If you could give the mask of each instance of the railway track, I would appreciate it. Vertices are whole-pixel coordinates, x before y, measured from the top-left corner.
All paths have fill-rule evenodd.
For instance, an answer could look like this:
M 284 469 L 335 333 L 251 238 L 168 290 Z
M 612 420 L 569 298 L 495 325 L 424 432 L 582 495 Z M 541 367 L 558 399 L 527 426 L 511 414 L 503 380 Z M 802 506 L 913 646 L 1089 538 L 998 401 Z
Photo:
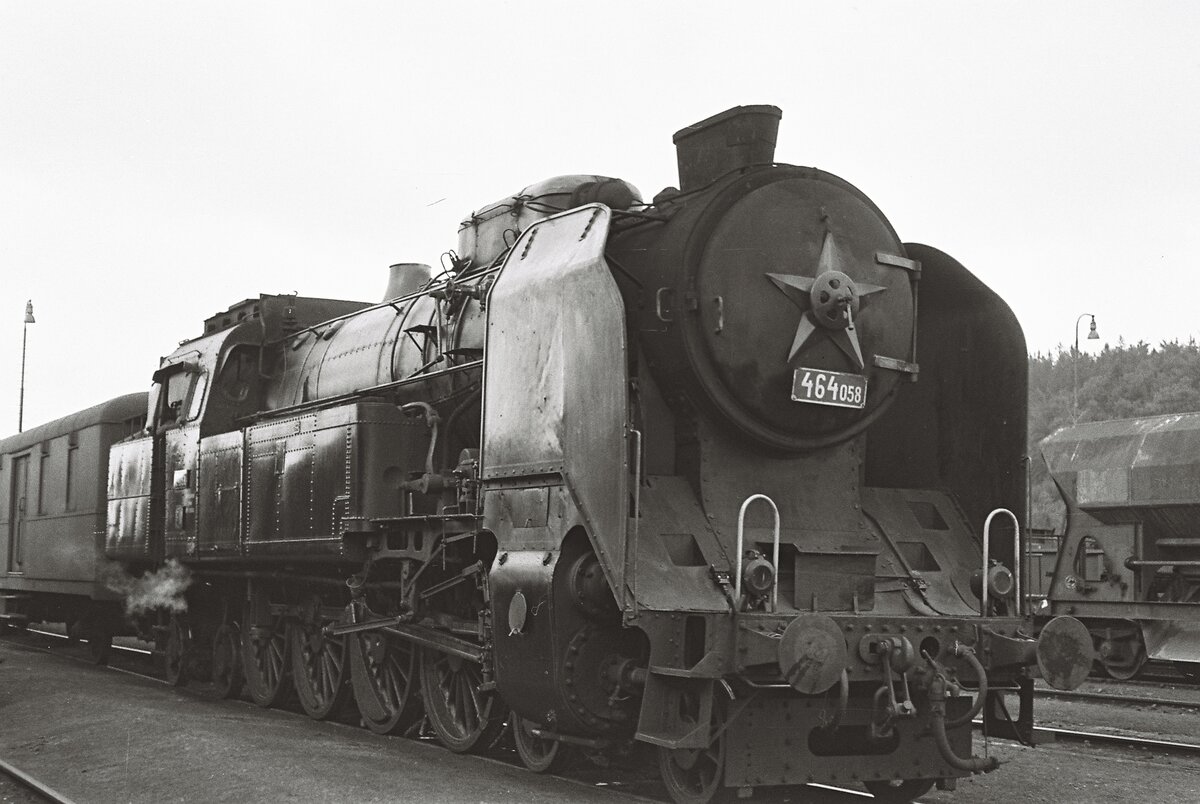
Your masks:
M 1036 727 L 1034 732 L 1046 735 L 1053 735 L 1054 739 L 1060 742 L 1079 742 L 1149 750 L 1158 753 L 1166 753 L 1184 756 L 1200 757 L 1200 744 L 1165 740 L 1118 733 L 1096 732 L 1055 727 Z
M 1148 706 L 1189 710 L 1200 710 L 1200 701 L 1168 698 L 1138 696 L 1127 694 L 1080 691 L 1065 691 L 1049 689 L 1038 689 L 1034 691 L 1036 697 L 1061 700 L 1071 700 L 1088 701 L 1118 705 L 1139 706 Z
M 7 761 L 0 759 L 0 773 L 14 781 L 22 787 L 33 792 L 39 799 L 58 804 L 74 804 L 73 800 L 65 796 Z

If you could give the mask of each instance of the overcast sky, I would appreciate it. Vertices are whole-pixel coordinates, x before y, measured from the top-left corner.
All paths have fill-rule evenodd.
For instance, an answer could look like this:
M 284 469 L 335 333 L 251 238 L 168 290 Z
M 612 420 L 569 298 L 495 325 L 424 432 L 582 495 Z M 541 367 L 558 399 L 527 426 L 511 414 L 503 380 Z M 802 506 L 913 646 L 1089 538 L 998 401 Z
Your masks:
M 159 357 L 201 330 L 203 319 L 248 296 L 284 292 L 375 301 L 385 289 L 387 264 L 404 261 L 434 263 L 456 244 L 457 223 L 473 210 L 549 175 L 590 172 L 629 179 L 648 197 L 676 181 L 672 132 L 733 105 L 771 103 L 784 109 L 776 159 L 835 172 L 872 196 L 904 240 L 931 244 L 953 255 L 1007 300 L 1024 326 L 1030 352 L 1071 345 L 1078 314 L 1096 313 L 1103 342 L 1185 340 L 1200 332 L 1196 301 L 1200 277 L 1200 5 L 1192 3 L 724 2 L 252 3 L 0 1 L 0 434 L 16 431 L 24 304 L 32 298 L 38 322 L 29 327 L 24 421 L 28 427 L 148 384 Z

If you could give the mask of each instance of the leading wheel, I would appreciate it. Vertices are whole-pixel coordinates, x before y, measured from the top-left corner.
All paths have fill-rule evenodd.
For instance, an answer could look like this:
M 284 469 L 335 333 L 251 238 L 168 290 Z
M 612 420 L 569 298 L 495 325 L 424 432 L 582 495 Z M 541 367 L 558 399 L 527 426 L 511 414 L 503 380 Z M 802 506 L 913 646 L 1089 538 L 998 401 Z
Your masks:
M 886 802 L 890 804 L 906 804 L 928 792 L 934 786 L 934 780 L 928 779 L 910 779 L 906 780 L 889 780 L 867 781 L 863 784 L 877 801 Z
M 443 744 L 456 753 L 463 753 L 487 749 L 503 729 L 505 713 L 495 689 L 485 689 L 481 666 L 466 659 L 425 647 L 421 651 L 421 685 L 426 711 L 434 730 Z
M 214 634 L 212 656 L 212 679 L 215 695 L 222 699 L 235 698 L 240 694 L 244 681 L 241 666 L 241 647 L 240 630 L 236 623 L 227 623 L 221 625 Z
M 517 752 L 525 766 L 536 773 L 556 772 L 564 767 L 571 758 L 571 747 L 557 740 L 545 739 L 532 734 L 531 730 L 537 727 L 537 723 L 522 718 L 514 711 L 508 716 Z
M 328 637 L 323 634 L 321 622 L 309 620 L 292 624 L 289 630 L 292 678 L 302 707 L 308 716 L 317 720 L 323 720 L 338 712 L 347 699 L 349 689 L 346 656 L 346 641 L 344 637 Z
M 288 647 L 286 623 L 282 614 L 272 613 L 268 597 L 262 589 L 254 589 L 247 603 L 243 617 L 242 652 L 242 667 L 248 691 L 256 704 L 263 707 L 275 706 L 282 702 L 288 691 L 287 677 L 288 667 L 287 655 Z
M 661 778 L 673 800 L 679 804 L 705 804 L 716 801 L 725 801 L 732 797 L 733 789 L 724 786 L 724 776 L 727 738 L 723 727 L 725 723 L 725 707 L 721 698 L 712 702 L 709 724 L 711 737 L 708 746 L 701 748 L 674 748 L 658 747 L 658 761 Z M 680 697 L 680 717 L 693 726 L 699 726 L 703 700 L 694 693 L 687 693 Z
M 353 635 L 347 638 L 353 691 L 364 725 L 375 733 L 390 734 L 403 732 L 422 716 L 421 698 L 417 692 L 417 671 L 416 651 L 410 643 L 390 638 L 378 632 Z
M 706 804 L 724 797 L 723 776 L 725 760 L 725 741 L 723 735 L 717 737 L 708 747 L 699 749 L 670 748 L 658 747 L 658 754 L 660 774 L 673 800 L 679 804 Z

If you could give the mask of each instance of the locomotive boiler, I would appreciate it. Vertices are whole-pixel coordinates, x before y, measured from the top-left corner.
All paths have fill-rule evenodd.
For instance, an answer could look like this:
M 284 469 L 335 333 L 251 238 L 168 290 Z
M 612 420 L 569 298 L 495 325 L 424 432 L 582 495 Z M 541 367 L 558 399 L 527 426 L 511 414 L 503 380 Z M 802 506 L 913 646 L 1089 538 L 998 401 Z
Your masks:
M 1024 486 L 1026 355 L 1020 328 L 1004 303 L 945 253 L 900 241 L 881 211 L 857 188 L 822 170 L 775 163 L 777 107 L 736 107 L 675 134 L 681 181 L 646 203 L 628 182 L 594 175 L 551 178 L 470 215 L 436 276 L 426 265 L 395 265 L 385 302 L 372 305 L 288 296 L 251 298 L 206 321 L 204 335 L 181 344 L 155 371 L 146 431 L 112 447 L 104 553 L 136 575 L 175 561 L 191 570 L 186 612 L 141 621 L 163 645 L 169 679 L 211 678 L 225 695 L 245 687 L 261 706 L 294 694 L 311 717 L 331 717 L 352 699 L 366 726 L 381 733 L 408 730 L 423 717 L 452 751 L 486 747 L 507 721 L 528 767 L 549 771 L 576 748 L 598 755 L 638 741 L 655 747 L 663 780 L 676 801 L 707 801 L 729 791 L 807 782 L 860 783 L 885 800 L 906 800 L 997 763 L 972 754 L 971 718 L 1000 716 L 1005 692 L 1021 694 L 1020 731 L 1028 736 L 1033 668 L 1058 687 L 1079 684 L 1092 658 L 1084 626 L 1063 616 L 1031 638 L 1018 602 Z

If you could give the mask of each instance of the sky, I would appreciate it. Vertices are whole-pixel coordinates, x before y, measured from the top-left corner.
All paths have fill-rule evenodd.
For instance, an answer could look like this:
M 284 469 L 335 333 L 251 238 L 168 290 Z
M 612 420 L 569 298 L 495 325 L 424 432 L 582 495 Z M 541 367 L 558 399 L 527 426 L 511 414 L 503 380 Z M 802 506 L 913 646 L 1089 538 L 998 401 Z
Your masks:
M 141 2 L 0 1 L 0 434 L 17 430 L 22 337 L 27 334 L 24 406 L 26 428 L 147 385 L 160 357 L 201 331 L 204 318 L 263 292 L 379 301 L 391 262 L 437 262 L 456 243 L 458 223 L 471 212 L 546 177 L 575 172 L 630 180 L 648 198 L 677 180 L 672 133 L 734 105 L 773 103 L 783 109 L 776 160 L 820 167 L 855 184 L 878 204 L 902 239 L 946 250 L 1008 301 L 1024 328 L 1030 353 L 1071 346 L 1079 314 L 1095 314 L 1101 339 L 1082 346 L 1190 339 L 1200 333 L 1195 297 L 1200 280 L 1200 5 L 1188 2 L 627 2 Z M 22 324 L 26 301 L 33 300 L 37 323 Z

